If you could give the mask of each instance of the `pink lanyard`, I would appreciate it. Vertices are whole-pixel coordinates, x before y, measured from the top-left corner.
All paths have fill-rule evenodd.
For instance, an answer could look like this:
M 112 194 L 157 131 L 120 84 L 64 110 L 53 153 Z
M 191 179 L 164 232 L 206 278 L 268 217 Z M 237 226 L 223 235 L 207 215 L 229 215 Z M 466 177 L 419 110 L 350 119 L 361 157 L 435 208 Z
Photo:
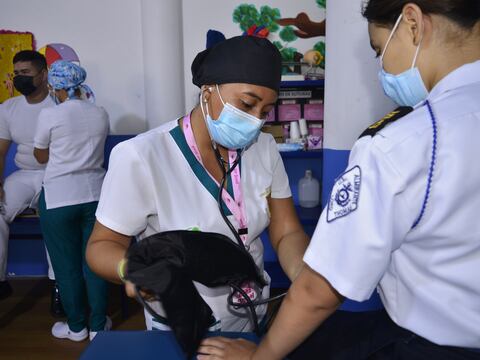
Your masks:
M 241 186 L 241 181 L 239 165 L 238 164 L 231 173 L 232 183 L 233 186 L 234 200 L 227 191 L 222 191 L 222 198 L 225 204 L 233 215 L 239 226 L 239 235 L 245 245 L 248 239 L 248 232 L 247 221 Z M 196 143 L 191 126 L 191 121 L 189 113 L 183 119 L 183 131 L 187 142 L 191 150 L 200 164 L 203 166 L 199 150 Z M 237 157 L 237 152 L 233 150 L 229 150 L 228 154 L 230 167 L 234 163 Z M 207 170 L 209 175 L 219 187 L 220 185 Z

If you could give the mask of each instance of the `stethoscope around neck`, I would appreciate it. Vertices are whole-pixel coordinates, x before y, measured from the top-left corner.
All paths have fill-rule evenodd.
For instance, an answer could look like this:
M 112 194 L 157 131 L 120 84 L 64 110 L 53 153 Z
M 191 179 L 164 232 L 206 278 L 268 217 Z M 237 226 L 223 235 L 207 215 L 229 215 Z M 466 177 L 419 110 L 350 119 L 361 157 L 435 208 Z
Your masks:
M 246 148 L 243 148 L 238 151 L 235 159 L 231 165 L 222 156 L 219 149 L 219 145 L 215 142 L 206 122 L 206 114 L 208 114 L 208 107 L 205 112 L 203 107 L 202 94 L 206 89 L 200 93 L 200 106 L 207 130 L 211 140 L 211 145 L 215 155 L 218 165 L 222 172 L 222 178 L 220 182 L 216 199 L 220 213 L 224 221 L 232 233 L 240 249 L 247 254 L 257 269 L 259 278 L 264 280 L 262 284 L 256 284 L 262 287 L 268 284 L 263 275 L 259 270 L 250 252 L 250 245 L 243 242 L 239 232 L 227 217 L 222 202 L 222 194 L 224 190 L 227 178 L 235 169 L 239 165 Z M 254 326 L 255 333 L 260 337 L 261 333 L 255 307 L 277 300 L 286 295 L 286 292 L 263 300 L 252 301 L 246 292 L 241 288 L 241 284 L 235 283 L 227 284 L 232 288 L 232 292 L 228 296 L 227 301 L 229 305 L 235 308 L 249 308 Z M 238 293 L 244 299 L 244 303 L 235 302 L 233 299 Z M 247 228 L 242 230 L 248 232 Z M 207 90 L 212 91 L 213 87 Z M 264 323 L 268 324 L 269 320 Z M 218 84 L 216 88 L 218 92 Z M 209 104 L 205 104 L 207 108 Z M 273 311 L 271 316 L 274 316 Z
M 231 231 L 234 236 L 238 247 L 250 257 L 257 270 L 259 270 L 255 263 L 253 258 L 249 251 L 250 246 L 242 241 L 238 230 L 233 225 L 226 215 L 222 203 L 222 193 L 224 189 L 227 177 L 239 164 L 245 148 L 241 149 L 237 154 L 235 161 L 226 169 L 224 168 L 230 164 L 222 158 L 218 146 L 212 139 L 212 147 L 216 157 L 217 162 L 222 172 L 222 178 L 219 185 L 219 190 L 217 196 L 217 202 L 220 213 L 224 221 Z M 258 317 L 255 310 L 255 307 L 277 300 L 286 295 L 286 292 L 266 299 L 256 301 L 252 301 L 246 292 L 241 288 L 241 284 L 233 283 L 228 284 L 233 290 L 228 296 L 227 301 L 229 305 L 235 308 L 248 308 L 251 315 L 255 333 L 260 337 L 261 333 L 258 321 Z M 245 303 L 238 303 L 233 300 L 234 296 L 238 294 L 244 299 Z M 265 279 L 263 283 L 258 285 L 262 287 L 268 284 Z M 263 274 L 258 273 L 259 278 L 264 279 Z M 268 325 L 269 320 L 264 322 Z M 271 316 L 275 316 L 273 312 Z

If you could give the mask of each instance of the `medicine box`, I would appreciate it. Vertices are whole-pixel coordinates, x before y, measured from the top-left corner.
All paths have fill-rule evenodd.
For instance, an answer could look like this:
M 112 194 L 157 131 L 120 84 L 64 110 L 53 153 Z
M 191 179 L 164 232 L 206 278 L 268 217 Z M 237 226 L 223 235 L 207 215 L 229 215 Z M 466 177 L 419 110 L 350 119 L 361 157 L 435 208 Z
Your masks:
M 301 118 L 301 105 L 296 103 L 286 103 L 286 101 L 283 101 L 282 103 L 278 105 L 278 121 L 283 121 L 281 122 L 290 121 L 295 121 Z

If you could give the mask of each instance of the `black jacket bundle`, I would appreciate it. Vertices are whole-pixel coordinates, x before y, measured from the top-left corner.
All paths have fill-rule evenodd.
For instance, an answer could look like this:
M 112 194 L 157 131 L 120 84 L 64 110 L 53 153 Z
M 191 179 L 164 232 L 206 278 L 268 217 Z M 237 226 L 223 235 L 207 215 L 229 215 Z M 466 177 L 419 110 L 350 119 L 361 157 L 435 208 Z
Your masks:
M 244 249 L 222 234 L 193 231 L 169 231 L 152 235 L 132 245 L 127 252 L 127 270 L 126 279 L 133 283 L 139 288 L 153 293 L 163 306 L 170 326 L 183 350 L 190 357 L 194 355 L 212 320 L 212 311 L 199 294 L 192 281 L 196 281 L 208 287 L 215 287 L 233 284 L 239 285 L 247 280 L 256 282 L 260 286 L 265 285 L 264 279 L 259 273 L 253 259 Z

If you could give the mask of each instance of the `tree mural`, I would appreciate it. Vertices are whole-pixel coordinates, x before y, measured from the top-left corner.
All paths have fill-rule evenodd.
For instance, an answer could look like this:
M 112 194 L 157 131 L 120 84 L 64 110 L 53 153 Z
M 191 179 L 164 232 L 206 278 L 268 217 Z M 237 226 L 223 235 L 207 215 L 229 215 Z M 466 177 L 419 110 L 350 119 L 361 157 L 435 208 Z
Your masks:
M 296 48 L 288 45 L 296 40 L 300 37 L 304 38 L 318 36 L 324 33 L 324 22 L 320 23 L 312 22 L 305 13 L 298 14 L 296 18 L 282 19 L 280 9 L 267 6 L 261 6 L 259 12 L 254 4 L 241 4 L 233 11 L 233 22 L 239 24 L 241 30 L 250 33 L 252 29 L 263 26 L 271 33 L 277 33 L 281 41 L 274 41 L 273 43 L 279 50 L 282 56 L 282 60 L 286 62 L 290 62 L 298 60 L 298 52 Z M 320 52 L 324 60 L 325 54 L 325 45 L 324 41 L 320 41 L 315 44 L 314 49 Z M 326 0 L 315 0 L 318 7 L 325 9 L 326 5 Z M 325 63 L 323 59 L 320 65 L 323 69 Z M 302 28 L 308 28 L 307 32 L 303 31 Z
M 322 62 L 320 63 L 320 67 L 324 69 L 325 67 L 325 42 L 323 41 L 319 41 L 314 45 L 314 49 L 318 51 L 322 54 L 323 58 Z M 321 8 L 324 9 L 326 9 L 326 0 L 316 0 L 317 5 Z
M 326 7 L 326 0 L 316 0 L 317 5 L 321 8 L 325 9 Z
M 254 5 L 250 4 L 241 4 L 234 10 L 233 15 L 233 19 L 234 23 L 238 23 L 242 31 L 246 31 L 254 25 L 260 26 L 262 25 L 266 27 L 271 33 L 278 31 L 279 27 L 276 20 L 280 19 L 280 10 L 276 8 L 272 8 L 268 6 L 262 6 L 259 12 Z

